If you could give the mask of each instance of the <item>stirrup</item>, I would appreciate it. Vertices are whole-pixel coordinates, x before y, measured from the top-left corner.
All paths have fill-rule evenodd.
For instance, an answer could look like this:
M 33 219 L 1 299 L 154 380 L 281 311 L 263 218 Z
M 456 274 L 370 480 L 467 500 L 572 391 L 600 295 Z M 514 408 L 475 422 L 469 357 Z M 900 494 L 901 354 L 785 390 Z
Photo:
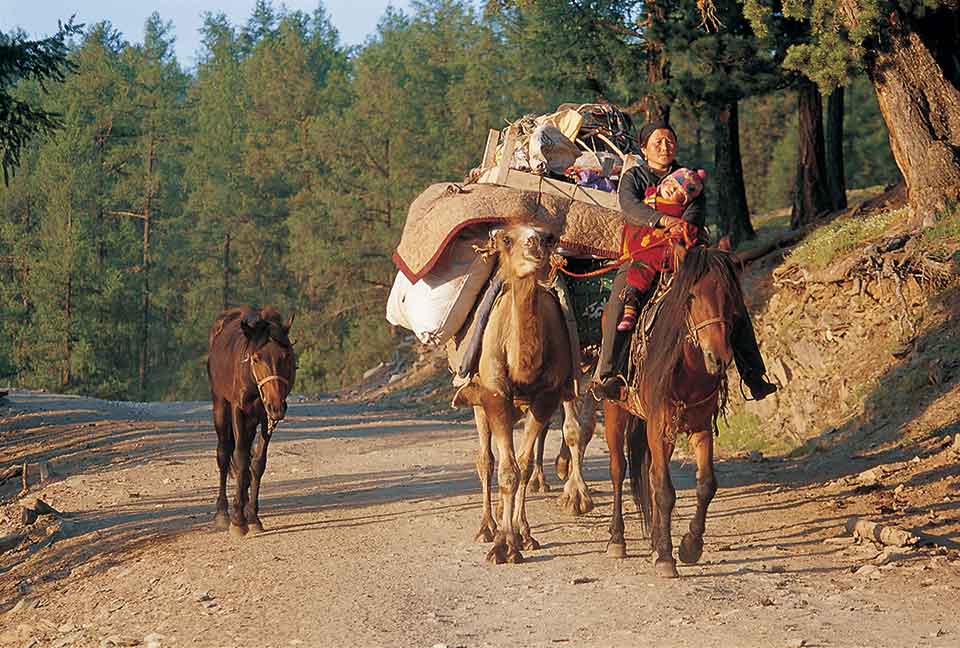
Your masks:
M 590 394 L 596 401 L 601 402 L 604 400 L 610 400 L 619 402 L 623 400 L 623 391 L 628 386 L 624 377 L 618 374 L 614 374 L 603 378 L 593 383 L 590 388 Z M 615 394 L 607 393 L 616 381 L 622 382 L 622 387 L 618 387 Z

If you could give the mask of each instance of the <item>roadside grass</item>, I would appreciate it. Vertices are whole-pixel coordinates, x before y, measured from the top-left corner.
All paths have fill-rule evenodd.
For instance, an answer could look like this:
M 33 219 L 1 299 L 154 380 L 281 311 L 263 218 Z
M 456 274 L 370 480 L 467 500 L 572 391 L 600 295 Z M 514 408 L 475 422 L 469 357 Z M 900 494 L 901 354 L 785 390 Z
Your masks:
M 787 257 L 788 262 L 813 271 L 823 269 L 838 257 L 859 247 L 868 241 L 882 235 L 892 223 L 904 221 L 907 217 L 907 209 L 898 209 L 876 213 L 867 217 L 843 216 L 811 232 Z
M 716 442 L 719 449 L 725 454 L 734 454 L 743 452 L 760 451 L 766 454 L 776 454 L 785 452 L 791 449 L 794 444 L 782 437 L 776 435 L 776 430 L 771 430 L 758 415 L 740 410 L 719 419 L 718 424 L 719 435 Z

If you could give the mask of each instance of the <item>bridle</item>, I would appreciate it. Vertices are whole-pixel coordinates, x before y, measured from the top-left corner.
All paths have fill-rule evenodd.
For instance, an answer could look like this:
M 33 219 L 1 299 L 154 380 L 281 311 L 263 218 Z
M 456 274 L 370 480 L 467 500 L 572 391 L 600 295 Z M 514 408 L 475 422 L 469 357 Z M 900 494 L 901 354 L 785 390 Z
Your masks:
M 269 382 L 276 381 L 282 383 L 285 387 L 289 388 L 289 380 L 277 374 L 272 374 L 262 378 L 257 377 L 251 355 L 247 352 L 242 361 L 249 364 L 250 368 L 250 372 L 256 383 L 261 403 L 265 403 L 262 387 Z M 268 436 L 273 432 L 277 425 L 278 421 L 270 417 L 268 412 L 268 428 L 267 432 Z

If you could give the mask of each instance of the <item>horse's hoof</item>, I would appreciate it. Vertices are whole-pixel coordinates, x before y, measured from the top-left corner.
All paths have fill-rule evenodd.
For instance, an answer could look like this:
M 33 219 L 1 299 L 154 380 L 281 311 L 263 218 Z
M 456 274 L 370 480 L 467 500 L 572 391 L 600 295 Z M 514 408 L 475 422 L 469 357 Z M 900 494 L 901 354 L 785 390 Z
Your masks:
M 260 520 L 253 522 L 248 525 L 248 535 L 257 535 L 264 532 L 264 528 Z
M 531 535 L 528 535 L 523 538 L 523 549 L 528 550 L 539 550 L 541 547 L 540 543 Z
M 477 543 L 488 543 L 493 541 L 495 536 L 495 531 L 487 526 L 482 526 L 478 531 L 474 537 L 474 541 Z
M 214 518 L 214 525 L 217 530 L 225 531 L 229 528 L 230 522 L 228 514 L 224 512 L 218 512 Z
M 245 525 L 238 525 L 230 522 L 229 529 L 230 535 L 235 538 L 244 538 L 248 531 L 248 527 Z
M 676 568 L 675 560 L 669 559 L 658 559 L 655 564 L 655 572 L 658 577 L 663 578 L 678 578 L 679 574 Z
M 626 544 L 619 544 L 610 542 L 606 548 L 606 555 L 608 558 L 619 559 L 623 559 L 627 558 Z
M 697 563 L 702 555 L 703 549 L 703 541 L 702 537 L 696 538 L 689 532 L 684 535 L 678 550 L 678 557 L 684 564 L 693 564 Z
M 549 485 L 545 480 L 542 473 L 531 478 L 528 487 L 529 492 L 536 493 L 548 493 L 551 489 Z

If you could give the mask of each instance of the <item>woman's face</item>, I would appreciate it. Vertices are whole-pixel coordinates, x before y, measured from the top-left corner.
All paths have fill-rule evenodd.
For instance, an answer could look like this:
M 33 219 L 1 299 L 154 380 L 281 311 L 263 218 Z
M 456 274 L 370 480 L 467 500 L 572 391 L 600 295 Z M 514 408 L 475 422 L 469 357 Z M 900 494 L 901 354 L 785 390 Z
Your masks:
M 646 144 L 642 149 L 642 153 L 650 166 L 655 169 L 660 170 L 668 168 L 675 159 L 676 149 L 676 139 L 672 132 L 668 129 L 656 129 L 649 137 Z

